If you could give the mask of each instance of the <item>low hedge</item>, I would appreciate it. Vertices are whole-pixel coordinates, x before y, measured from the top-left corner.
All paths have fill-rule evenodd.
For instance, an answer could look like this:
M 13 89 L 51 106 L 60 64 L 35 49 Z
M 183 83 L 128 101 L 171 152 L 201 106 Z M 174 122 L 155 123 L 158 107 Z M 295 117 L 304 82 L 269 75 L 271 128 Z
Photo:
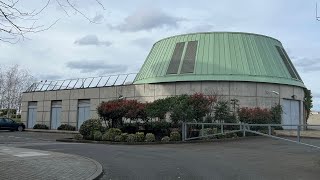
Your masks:
M 114 141 L 116 136 L 121 135 L 121 130 L 117 128 L 110 128 L 110 130 L 109 128 L 105 134 L 105 138 L 104 140 L 110 141 Z
M 136 135 L 134 134 L 130 134 L 127 136 L 127 140 L 126 141 L 130 143 L 135 142 L 136 142 Z
M 136 141 L 139 142 L 143 142 L 145 140 L 145 136 L 143 132 L 138 132 L 134 135 L 136 136 Z
M 168 136 L 164 136 L 161 140 L 161 142 L 169 142 L 170 141 L 170 137 Z
M 33 128 L 34 129 L 44 129 L 48 130 L 50 128 L 46 125 L 44 124 L 35 124 Z
M 76 129 L 76 127 L 68 124 L 62 124 L 56 129 L 60 130 L 71 131 L 75 131 Z
M 88 119 L 90 120 L 86 120 L 80 127 L 79 132 L 83 137 L 85 139 L 89 139 L 89 140 L 93 138 L 93 132 L 96 131 L 101 131 L 102 127 L 103 127 L 100 120 L 96 119 Z
M 178 131 L 174 131 L 170 133 L 170 141 L 181 141 L 181 136 L 179 132 Z
M 73 138 L 77 140 L 82 140 L 83 138 L 84 137 L 80 134 L 75 134 Z
M 95 141 L 99 141 L 102 140 L 102 133 L 99 131 L 95 131 L 93 134 L 93 138 Z
M 151 133 L 147 133 L 145 137 L 145 141 L 148 142 L 154 142 L 155 140 L 155 135 Z

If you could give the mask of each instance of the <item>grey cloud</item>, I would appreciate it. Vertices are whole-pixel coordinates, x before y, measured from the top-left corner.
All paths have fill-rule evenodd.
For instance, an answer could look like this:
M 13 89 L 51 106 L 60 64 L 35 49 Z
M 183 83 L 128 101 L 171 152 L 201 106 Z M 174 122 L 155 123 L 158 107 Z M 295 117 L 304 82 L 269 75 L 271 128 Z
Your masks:
M 99 40 L 97 36 L 95 35 L 87 35 L 75 41 L 74 43 L 78 45 L 93 45 L 100 46 L 98 45 L 110 46 L 112 43 L 109 41 L 103 41 Z
M 134 32 L 142 30 L 151 30 L 156 28 L 167 27 L 176 27 L 178 26 L 178 22 L 181 21 L 185 20 L 185 19 L 169 15 L 162 11 L 158 9 L 154 9 L 150 8 L 152 9 L 141 9 L 137 11 L 125 18 L 123 23 L 119 25 L 113 27 L 111 27 L 120 31 L 125 31 Z
M 308 72 L 319 71 L 320 69 L 320 58 L 309 58 L 303 57 L 305 58 L 299 58 L 293 57 L 291 58 L 297 68 L 301 69 L 304 72 Z
M 120 64 L 109 64 L 104 61 L 100 60 L 96 60 L 92 61 L 88 60 L 83 60 L 79 61 L 71 61 L 66 64 L 67 67 L 71 69 L 81 70 L 79 71 L 82 73 L 89 73 L 106 74 L 121 73 L 126 72 L 126 71 L 128 68 L 128 66 Z

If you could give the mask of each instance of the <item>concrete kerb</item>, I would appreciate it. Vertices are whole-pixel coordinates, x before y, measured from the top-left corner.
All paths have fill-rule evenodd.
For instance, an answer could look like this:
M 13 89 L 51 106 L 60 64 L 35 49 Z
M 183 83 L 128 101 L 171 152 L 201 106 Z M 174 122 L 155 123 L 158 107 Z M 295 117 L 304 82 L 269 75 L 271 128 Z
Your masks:
M 56 139 L 56 141 L 60 142 L 79 143 L 84 143 L 99 144 L 103 144 L 122 145 L 151 145 L 170 144 L 182 144 L 199 143 L 218 142 L 228 142 L 246 139 L 251 138 L 263 138 L 265 137 L 257 136 L 251 136 L 249 137 L 242 137 L 230 138 L 218 139 L 202 140 L 198 140 L 182 141 L 178 141 L 160 142 L 162 141 L 154 142 L 136 142 L 132 143 L 126 142 L 121 142 L 103 141 L 84 140 L 77 140 L 69 138 L 61 139 Z
M 99 177 L 103 174 L 103 170 L 102 165 L 98 162 L 92 159 L 87 157 L 81 156 L 81 157 L 89 160 L 93 162 L 97 168 L 96 172 L 88 178 L 86 179 L 89 180 L 94 180 L 99 179 Z

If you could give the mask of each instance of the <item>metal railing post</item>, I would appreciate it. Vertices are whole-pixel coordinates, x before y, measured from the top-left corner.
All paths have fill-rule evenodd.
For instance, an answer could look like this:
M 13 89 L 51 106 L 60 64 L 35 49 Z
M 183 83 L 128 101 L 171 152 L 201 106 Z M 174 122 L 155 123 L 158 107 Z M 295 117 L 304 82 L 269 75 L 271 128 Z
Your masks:
M 246 137 L 246 127 L 244 123 L 243 128 L 243 137 Z
M 224 129 L 222 128 L 224 128 L 222 123 L 221 125 L 221 133 L 224 133 Z
M 204 124 L 202 124 L 201 136 L 203 137 L 204 135 Z
M 268 134 L 271 135 L 271 126 L 269 124 L 268 129 Z
M 182 141 L 185 141 L 186 139 L 186 131 L 185 133 L 186 130 L 186 126 L 185 128 L 186 125 L 184 121 L 182 124 Z
M 183 142 L 184 140 L 184 123 L 182 122 L 181 126 L 182 140 Z
M 298 126 L 297 131 L 297 141 L 300 142 L 300 130 L 301 128 L 298 124 L 297 128 Z

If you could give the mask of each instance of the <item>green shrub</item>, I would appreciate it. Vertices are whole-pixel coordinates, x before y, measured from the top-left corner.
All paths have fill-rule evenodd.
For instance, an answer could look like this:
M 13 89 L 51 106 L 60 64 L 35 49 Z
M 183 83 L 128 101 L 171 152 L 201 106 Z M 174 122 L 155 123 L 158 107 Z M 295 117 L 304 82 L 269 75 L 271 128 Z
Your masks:
M 61 125 L 56 129 L 60 130 L 71 131 L 75 131 L 76 129 L 76 127 L 68 124 L 63 124 Z
M 93 134 L 93 139 L 96 141 L 101 141 L 102 139 L 102 133 L 99 131 L 95 131 Z
M 84 139 L 92 139 L 93 137 L 93 132 L 96 131 L 101 131 L 102 127 L 101 121 L 97 119 L 91 119 L 87 120 L 80 126 L 79 133 L 82 135 Z
M 230 117 L 230 105 L 229 101 L 221 100 L 219 100 L 214 107 L 214 112 L 215 112 L 214 116 L 214 120 L 218 122 L 227 122 Z
M 77 140 L 82 140 L 83 138 L 84 137 L 80 134 L 75 134 L 73 138 Z
M 145 141 L 148 142 L 154 142 L 155 140 L 155 135 L 151 133 L 147 133 L 145 137 Z
M 136 141 L 139 142 L 143 142 L 145 140 L 145 136 L 143 132 L 138 132 L 134 135 L 136 135 Z
M 129 134 L 127 137 L 127 142 L 132 143 L 132 142 L 136 142 L 136 134 Z
M 224 136 L 226 136 L 226 138 L 234 138 L 238 137 L 236 133 L 228 133 Z
M 126 123 L 122 125 L 124 126 L 121 127 L 121 129 L 122 132 L 131 133 L 136 133 L 138 130 L 139 129 L 137 124 Z
M 222 139 L 226 138 L 226 135 L 224 134 L 218 134 L 220 135 L 216 135 L 217 140 L 218 139 Z
M 202 132 L 203 132 L 203 136 L 207 136 L 213 134 L 215 134 L 217 130 L 216 128 L 212 129 L 214 128 L 203 128 L 205 129 L 201 129 L 199 135 L 200 136 L 202 136 Z M 202 139 L 209 139 L 214 137 L 212 136 L 210 137 L 205 137 Z
M 115 135 L 114 141 L 117 142 L 121 142 L 122 140 L 122 136 L 121 135 L 117 135 L 116 137 Z
M 215 134 L 219 131 L 218 130 L 217 128 L 212 128 L 213 134 Z
M 127 140 L 128 134 L 127 133 L 123 133 L 120 135 L 115 136 L 114 141 L 119 142 L 126 142 Z
M 174 131 L 170 133 L 170 141 L 180 141 L 181 140 L 181 136 L 179 132 L 175 131 Z
M 108 129 L 107 127 L 102 126 L 100 131 L 101 131 L 102 134 L 106 133 Z
M 35 124 L 33 128 L 34 129 L 49 129 L 49 127 L 47 125 L 43 124 Z
M 170 137 L 166 136 L 164 136 L 161 140 L 161 142 L 169 142 L 170 141 Z
M 170 130 L 169 130 L 172 126 L 172 124 L 168 122 L 162 121 L 158 121 L 156 122 L 149 122 L 144 124 L 144 126 L 146 133 L 153 133 L 155 135 L 156 139 L 161 140 L 162 137 L 164 136 L 168 136 L 170 132 Z
M 214 117 L 209 115 L 210 116 L 206 116 L 204 122 L 205 123 L 210 123 L 214 122 Z
M 111 128 L 109 129 L 108 129 L 106 133 L 109 134 L 109 139 L 110 137 L 109 141 L 113 141 L 114 139 L 117 135 L 121 135 L 121 133 L 122 133 L 120 129 L 116 128 Z
M 127 141 L 128 133 L 122 133 L 121 136 L 121 142 L 126 142 Z
M 111 141 L 112 139 L 112 137 L 110 133 L 106 133 L 102 135 L 102 141 Z

